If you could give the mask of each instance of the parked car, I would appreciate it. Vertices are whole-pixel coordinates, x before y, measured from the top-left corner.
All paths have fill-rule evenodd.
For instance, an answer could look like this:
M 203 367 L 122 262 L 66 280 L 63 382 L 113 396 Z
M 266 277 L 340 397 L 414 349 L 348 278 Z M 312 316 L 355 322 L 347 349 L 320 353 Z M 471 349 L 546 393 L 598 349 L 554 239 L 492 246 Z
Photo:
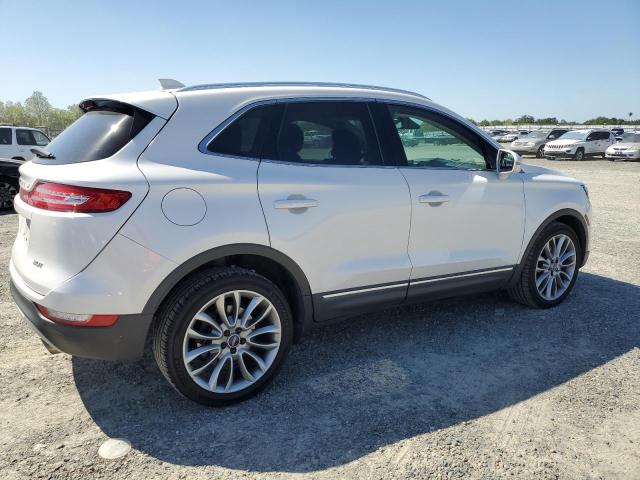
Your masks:
M 21 161 L 9 159 L 0 158 L 0 211 L 8 210 L 13 208 L 13 200 L 19 189 L 19 167 L 22 163 Z
M 33 325 L 50 349 L 98 359 L 129 360 L 141 357 L 148 337 L 161 372 L 184 396 L 207 405 L 221 405 L 246 399 L 267 385 L 281 366 L 293 342 L 300 340 L 306 330 L 332 319 L 401 304 L 494 289 L 507 289 L 516 301 L 537 308 L 554 307 L 567 298 L 588 255 L 591 209 L 585 184 L 552 170 L 520 163 L 518 155 L 506 150 L 468 121 L 420 95 L 400 90 L 353 85 L 274 83 L 194 86 L 176 90 L 101 96 L 79 103 L 85 113 L 32 161 L 21 165 L 20 193 L 15 202 L 20 224 L 10 263 L 11 293 L 24 317 Z M 416 129 L 441 132 L 458 140 L 455 145 L 421 144 L 419 148 L 404 146 L 400 132 Z M 332 143 L 323 151 L 304 147 L 305 131 L 329 131 Z M 389 322 L 389 332 L 404 330 L 401 322 Z
M 488 133 L 493 139 L 499 142 L 501 138 L 505 135 L 509 133 L 509 131 L 500 129 L 495 129 L 497 130 L 489 130 Z
M 615 138 L 609 130 L 603 129 L 591 129 L 587 130 L 573 130 L 566 133 L 556 140 L 551 141 L 547 143 L 544 149 L 545 158 L 572 158 L 579 161 L 591 156 L 601 156 L 604 158 L 606 149 L 615 142 Z
M 42 131 L 33 128 L 25 127 L 0 126 L 0 157 L 5 158 L 9 158 L 23 161 L 30 160 L 33 156 L 30 150 L 33 146 L 42 147 L 47 146 L 50 140 Z
M 547 142 L 558 138 L 565 133 L 569 131 L 568 129 L 554 129 L 552 130 L 538 130 L 532 131 L 523 139 L 518 139 L 511 144 L 511 149 L 520 155 L 529 154 L 535 154 L 537 158 L 544 158 L 544 148 Z
M 501 137 L 500 142 L 507 143 L 513 142 L 513 141 L 517 140 L 522 137 L 526 137 L 529 133 L 529 131 L 527 130 L 518 130 L 520 131 L 511 132 Z
M 622 140 L 618 143 L 613 144 L 606 149 L 605 155 L 607 159 L 614 160 L 636 160 L 640 159 L 640 132 L 629 132 L 622 134 Z
M 620 136 L 625 132 L 624 128 L 612 128 L 611 131 L 616 137 Z

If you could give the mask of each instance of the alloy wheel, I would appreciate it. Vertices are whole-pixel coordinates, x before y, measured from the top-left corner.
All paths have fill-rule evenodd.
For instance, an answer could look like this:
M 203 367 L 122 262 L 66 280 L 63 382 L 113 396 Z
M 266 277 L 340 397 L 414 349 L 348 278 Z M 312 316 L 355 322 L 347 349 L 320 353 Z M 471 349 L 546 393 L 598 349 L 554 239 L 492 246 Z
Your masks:
M 570 237 L 564 234 L 558 234 L 550 238 L 543 248 L 537 260 L 535 278 L 536 287 L 539 294 L 547 301 L 554 301 L 561 297 L 569 287 L 575 274 L 577 255 L 574 243 Z
M 273 363 L 280 347 L 282 328 L 280 318 L 273 304 L 260 294 L 246 290 L 234 290 L 222 294 L 207 302 L 192 318 L 185 333 L 183 344 L 183 361 L 186 369 L 192 379 L 203 389 L 216 393 L 231 393 L 240 391 L 255 383 L 266 373 Z

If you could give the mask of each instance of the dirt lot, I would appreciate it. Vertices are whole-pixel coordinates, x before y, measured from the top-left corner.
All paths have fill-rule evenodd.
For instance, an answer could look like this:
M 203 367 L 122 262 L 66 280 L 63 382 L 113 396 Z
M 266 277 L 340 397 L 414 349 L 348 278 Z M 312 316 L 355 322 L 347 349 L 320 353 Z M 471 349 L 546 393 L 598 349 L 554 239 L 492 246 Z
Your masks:
M 48 354 L 18 315 L 9 298 L 7 267 L 0 271 L 0 469 L 3 478 L 270 478 L 640 478 L 640 163 L 613 164 L 605 161 L 557 162 L 526 160 L 564 170 L 588 183 L 597 218 L 590 260 L 569 299 L 561 307 L 546 311 L 526 309 L 498 293 L 383 311 L 315 332 L 296 348 L 272 388 L 247 403 L 223 409 L 207 409 L 178 397 L 164 382 L 150 358 L 131 364 L 106 363 Z M 109 462 L 97 456 L 98 447 L 109 437 L 124 437 L 134 445 L 130 454 Z M 0 264 L 7 266 L 17 221 L 14 214 L 0 216 Z

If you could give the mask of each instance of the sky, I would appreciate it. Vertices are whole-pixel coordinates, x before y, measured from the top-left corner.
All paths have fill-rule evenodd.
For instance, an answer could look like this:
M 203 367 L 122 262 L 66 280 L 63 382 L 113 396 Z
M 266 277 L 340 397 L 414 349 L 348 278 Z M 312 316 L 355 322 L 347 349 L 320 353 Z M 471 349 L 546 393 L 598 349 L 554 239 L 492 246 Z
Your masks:
M 521 114 L 581 121 L 601 115 L 627 118 L 628 111 L 640 118 L 640 0 L 434 1 L 242 1 L 65 1 L 0 0 L 3 44 L 0 71 L 0 101 L 22 101 L 37 89 L 43 92 L 54 106 L 63 107 L 95 94 L 157 89 L 157 78 L 174 78 L 186 84 L 257 81 L 324 81 L 380 85 L 417 91 L 465 116 L 477 119 L 518 118 Z

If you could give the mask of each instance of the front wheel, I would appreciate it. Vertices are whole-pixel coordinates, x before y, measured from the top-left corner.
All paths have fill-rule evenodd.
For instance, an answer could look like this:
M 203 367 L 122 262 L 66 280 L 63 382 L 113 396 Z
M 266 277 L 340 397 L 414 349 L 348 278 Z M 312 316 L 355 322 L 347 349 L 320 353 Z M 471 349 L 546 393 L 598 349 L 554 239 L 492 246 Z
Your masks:
M 579 161 L 580 161 L 584 160 L 585 156 L 584 151 L 582 148 L 578 148 L 575 153 L 574 156 L 574 160 Z
M 233 267 L 202 272 L 180 287 L 168 300 L 160 311 L 153 335 L 153 347 L 156 360 L 162 373 L 178 392 L 199 403 L 212 406 L 220 406 L 244 400 L 256 394 L 270 382 L 288 354 L 293 339 L 293 320 L 287 301 L 278 287 L 266 278 L 247 270 Z
M 544 145 L 543 145 L 539 147 L 536 153 L 536 158 L 544 158 Z
M 517 301 L 526 305 L 539 308 L 548 308 L 559 304 L 569 295 L 577 279 L 579 262 L 583 255 L 578 237 L 573 229 L 564 224 L 557 222 L 553 222 L 539 235 L 524 261 L 521 272 L 516 284 L 509 291 L 510 295 Z

